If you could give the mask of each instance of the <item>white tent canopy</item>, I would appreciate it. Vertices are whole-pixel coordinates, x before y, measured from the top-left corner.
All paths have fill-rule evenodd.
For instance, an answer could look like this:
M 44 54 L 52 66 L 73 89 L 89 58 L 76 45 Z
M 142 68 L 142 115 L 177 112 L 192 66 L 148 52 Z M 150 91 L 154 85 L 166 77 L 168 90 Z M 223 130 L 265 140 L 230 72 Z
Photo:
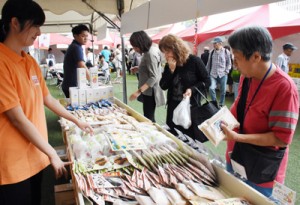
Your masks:
M 253 0 L 249 1 L 233 0 L 190 0 L 186 1 L 178 0 L 152 0 L 126 13 L 122 17 L 122 21 L 121 33 L 124 34 L 129 33 L 140 30 L 143 30 L 169 24 L 197 18 L 201 16 L 205 16 L 228 11 L 259 5 L 275 2 L 280 0 Z
M 115 18 L 119 13 L 118 7 L 121 8 L 122 7 L 123 12 L 127 12 L 132 9 L 148 1 L 146 0 L 34 0 L 44 9 L 46 16 L 46 20 L 45 24 L 42 28 L 42 33 L 49 33 L 53 32 L 57 33 L 64 32 L 70 32 L 71 28 L 70 25 L 75 25 L 80 23 L 93 25 L 94 31 L 106 21 L 102 18 L 98 18 L 99 15 L 95 13 L 95 10 L 98 11 L 106 15 L 111 19 Z M 2 8 L 6 0 L 0 0 L 0 8 Z M 88 4 L 96 10 L 91 9 L 87 4 Z M 117 6 L 122 5 L 124 6 Z

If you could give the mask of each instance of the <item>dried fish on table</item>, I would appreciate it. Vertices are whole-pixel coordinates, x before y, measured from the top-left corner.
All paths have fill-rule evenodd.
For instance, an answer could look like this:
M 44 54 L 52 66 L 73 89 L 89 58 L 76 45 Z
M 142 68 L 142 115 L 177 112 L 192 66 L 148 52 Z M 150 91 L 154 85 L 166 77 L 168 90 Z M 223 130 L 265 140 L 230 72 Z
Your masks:
M 214 189 L 211 187 L 207 186 L 203 184 L 197 183 L 192 182 L 194 181 L 190 181 L 186 180 L 185 182 L 184 180 L 184 184 L 190 189 L 198 196 L 211 200 L 215 200 L 224 199 L 225 197 L 225 196 L 215 189 Z
M 156 205 L 156 204 L 149 196 L 145 196 L 140 195 L 136 196 L 136 199 L 140 205 Z
M 172 205 L 186 205 L 187 203 L 185 199 L 179 194 L 181 193 L 178 193 L 176 189 L 164 188 L 163 189 L 167 195 L 168 198 Z
M 140 204 L 136 201 L 127 201 L 117 200 L 112 204 L 115 205 L 137 205 Z
M 175 187 L 178 192 L 186 199 L 190 200 L 194 198 L 196 196 L 186 185 L 182 183 L 178 183 Z
M 170 200 L 169 202 L 168 198 L 163 190 L 153 187 L 151 187 L 147 192 L 150 196 L 154 202 L 160 205 L 171 205 Z
M 90 196 L 93 201 L 98 205 L 105 205 L 105 201 L 103 197 L 102 196 L 98 194 L 93 192 L 94 193 Z

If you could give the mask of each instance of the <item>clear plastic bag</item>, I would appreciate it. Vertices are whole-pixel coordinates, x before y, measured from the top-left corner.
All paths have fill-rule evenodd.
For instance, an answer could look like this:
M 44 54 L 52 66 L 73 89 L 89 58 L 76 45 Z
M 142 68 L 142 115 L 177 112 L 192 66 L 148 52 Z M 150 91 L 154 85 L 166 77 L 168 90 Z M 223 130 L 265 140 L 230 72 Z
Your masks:
M 192 123 L 191 119 L 190 102 L 190 97 L 185 97 L 178 105 L 174 110 L 173 113 L 173 119 L 172 119 L 175 124 L 178 125 L 182 126 L 184 129 L 188 129 L 191 125 Z

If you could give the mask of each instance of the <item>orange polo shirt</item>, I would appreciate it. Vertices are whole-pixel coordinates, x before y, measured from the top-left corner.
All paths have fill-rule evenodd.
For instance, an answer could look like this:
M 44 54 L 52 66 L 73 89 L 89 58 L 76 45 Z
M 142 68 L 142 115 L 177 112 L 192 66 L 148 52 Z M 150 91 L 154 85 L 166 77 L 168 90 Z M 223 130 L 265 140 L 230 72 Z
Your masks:
M 42 140 L 48 141 L 46 122 L 44 108 L 44 104 L 43 97 L 49 94 L 47 87 L 43 78 L 39 67 L 34 58 L 22 51 L 22 57 L 18 55 L 0 42 L 0 185 L 17 183 L 29 178 L 44 169 L 50 163 L 48 157 L 28 141 L 12 124 L 5 115 L 5 112 L 17 106 L 21 106 L 27 118 L 33 123 L 40 133 L 43 139 Z

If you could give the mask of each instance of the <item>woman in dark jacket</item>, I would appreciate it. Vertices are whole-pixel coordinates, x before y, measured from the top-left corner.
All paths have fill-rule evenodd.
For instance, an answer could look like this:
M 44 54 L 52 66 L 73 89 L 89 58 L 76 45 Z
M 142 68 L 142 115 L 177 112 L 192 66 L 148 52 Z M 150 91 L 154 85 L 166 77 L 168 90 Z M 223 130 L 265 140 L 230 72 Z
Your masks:
M 170 128 L 170 132 L 177 136 L 177 132 L 173 129 L 175 128 L 195 139 L 192 127 L 185 129 L 182 127 L 174 124 L 172 119 L 174 110 L 184 97 L 190 97 L 191 106 L 196 105 L 197 101 L 199 102 L 201 99 L 201 95 L 197 92 L 195 88 L 198 88 L 202 93 L 206 93 L 206 88 L 210 87 L 210 79 L 207 71 L 204 64 L 200 58 L 194 55 L 190 54 L 190 51 L 187 45 L 179 38 L 173 35 L 167 35 L 160 40 L 159 46 L 160 50 L 164 53 L 167 63 L 164 69 L 160 83 L 160 87 L 164 90 L 168 90 L 167 97 L 167 118 L 166 123 Z

